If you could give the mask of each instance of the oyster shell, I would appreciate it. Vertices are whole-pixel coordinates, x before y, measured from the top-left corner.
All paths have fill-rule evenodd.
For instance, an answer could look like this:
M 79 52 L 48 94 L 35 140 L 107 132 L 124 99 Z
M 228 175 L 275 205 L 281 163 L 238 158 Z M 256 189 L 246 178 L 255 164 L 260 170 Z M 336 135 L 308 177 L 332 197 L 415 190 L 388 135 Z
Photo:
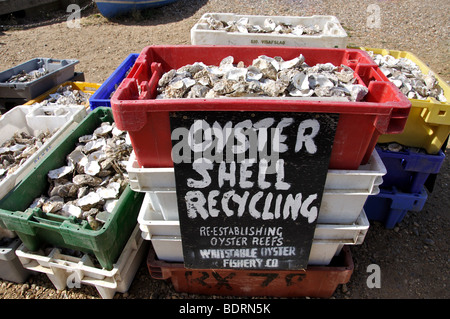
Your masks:
M 47 174 L 49 178 L 54 180 L 57 179 L 61 178 L 73 172 L 74 170 L 74 166 L 71 164 L 67 166 L 63 166 L 57 169 L 51 170 Z
M 87 211 L 96 206 L 101 204 L 103 200 L 101 196 L 97 193 L 93 191 L 80 198 L 76 201 L 77 206 L 81 208 L 83 211 Z
M 43 203 L 42 207 L 42 211 L 46 213 L 55 213 L 62 209 L 64 202 L 63 198 L 59 196 L 52 196 Z

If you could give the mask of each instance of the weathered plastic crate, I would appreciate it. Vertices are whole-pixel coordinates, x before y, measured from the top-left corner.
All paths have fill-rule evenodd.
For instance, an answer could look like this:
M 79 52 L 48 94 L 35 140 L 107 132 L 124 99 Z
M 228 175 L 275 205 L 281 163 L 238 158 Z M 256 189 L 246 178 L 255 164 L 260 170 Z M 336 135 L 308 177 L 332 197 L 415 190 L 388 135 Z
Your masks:
M 386 229 L 393 229 L 397 223 L 401 222 L 408 212 L 409 211 L 421 211 L 427 200 L 428 195 L 424 187 L 420 193 L 404 193 L 399 191 L 395 188 L 389 189 L 381 189 L 380 193 L 374 196 L 369 196 L 364 206 L 368 219 L 372 221 L 378 221 L 384 223 Z
M 0 279 L 9 281 L 17 283 L 24 283 L 32 273 L 32 272 L 24 268 L 21 263 L 19 259 L 16 255 L 16 252 L 21 243 L 20 239 L 16 238 L 5 245 L 0 245 Z
M 333 145 L 329 169 L 356 169 L 362 164 L 366 164 L 370 157 L 380 134 L 402 132 L 408 115 L 411 103 L 381 72 L 365 51 L 354 49 L 311 48 L 260 46 L 148 46 L 142 51 L 131 72 L 133 75 L 123 80 L 111 99 L 112 110 L 118 129 L 128 131 L 139 165 L 143 167 L 173 167 L 173 162 L 171 157 L 172 145 L 169 118 L 169 111 L 200 111 L 297 112 L 337 113 L 340 115 Z M 235 59 L 249 65 L 253 59 L 261 55 L 280 56 L 287 61 L 300 55 L 304 55 L 306 63 L 310 65 L 327 62 L 337 65 L 343 64 L 353 68 L 359 83 L 368 86 L 368 92 L 364 101 L 356 102 L 323 100 L 318 101 L 284 98 L 225 98 L 203 99 L 155 99 L 158 80 L 163 72 L 196 62 L 202 62 L 208 65 L 218 65 L 223 58 L 232 55 Z
M 364 191 L 357 189 L 345 189 L 331 190 L 325 189 L 323 193 L 319 214 L 317 220 L 318 223 L 341 223 L 339 224 L 353 223 L 359 216 L 368 196 L 378 194 L 379 189 L 376 185 L 371 192 Z M 165 190 L 145 192 L 148 199 L 148 206 L 161 214 L 164 220 L 170 221 L 179 220 L 176 188 L 169 188 Z
M 286 46 L 309 47 L 327 47 L 344 48 L 347 46 L 348 38 L 346 31 L 343 29 L 338 19 L 334 16 L 316 15 L 307 17 L 297 16 L 274 16 L 252 15 L 238 15 L 231 13 L 205 13 L 191 30 L 191 45 L 273 45 Z M 278 23 L 288 24 L 294 26 L 298 25 L 309 26 L 318 25 L 322 31 L 320 34 L 314 35 L 277 34 L 275 33 L 246 33 L 228 32 L 224 30 L 214 30 L 209 28 L 207 21 L 208 18 L 213 18 L 217 20 L 228 22 L 233 21 L 237 21 L 242 18 L 248 18 L 249 24 L 263 26 L 265 20 L 269 18 Z
M 60 87 L 64 87 L 69 85 L 73 88 L 72 89 L 81 91 L 92 95 L 93 94 L 101 87 L 101 85 L 97 83 L 81 82 L 65 82 L 51 89 L 37 97 L 31 100 L 24 104 L 25 105 L 33 105 L 33 104 L 42 102 L 50 96 L 50 94 L 54 94 Z M 88 101 L 83 105 L 87 108 L 89 108 L 89 101 Z
M 103 122 L 114 122 L 110 108 L 101 107 L 89 113 L 81 123 L 66 136 L 64 140 L 51 150 L 45 159 L 24 179 L 9 193 L 0 202 L 0 226 L 16 232 L 26 247 L 32 251 L 37 251 L 44 243 L 58 247 L 68 248 L 94 254 L 101 265 L 107 270 L 111 270 L 115 261 L 126 243 L 137 222 L 137 217 L 145 194 L 133 192 L 127 185 L 109 218 L 99 230 L 92 230 L 86 220 L 79 221 L 74 217 L 65 217 L 50 213 L 46 214 L 39 208 L 30 209 L 28 208 L 35 198 L 48 191 L 49 184 L 47 178 L 48 171 L 65 165 L 67 156 L 75 147 L 79 137 L 91 133 Z
M 369 228 L 369 222 L 363 210 L 362 210 L 354 223 L 348 224 L 317 224 L 315 229 L 314 236 L 308 263 L 312 265 L 328 265 L 335 254 L 338 254 L 344 245 L 357 245 L 363 242 Z M 179 221 L 169 221 L 163 220 L 162 215 L 155 211 L 150 209 L 146 202 L 148 196 L 145 197 L 138 219 L 139 226 L 142 231 L 142 235 L 146 240 L 150 240 L 154 248 L 159 259 L 167 261 L 184 262 L 182 245 L 181 232 Z
M 196 294 L 209 295 L 254 296 L 285 297 L 305 297 L 328 298 L 332 296 L 339 284 L 345 284 L 350 280 L 354 267 L 352 256 L 349 248 L 345 245 L 340 254 L 334 258 L 329 266 L 310 266 L 305 270 L 294 271 L 284 270 L 257 270 L 199 269 L 186 269 L 183 263 L 171 263 L 158 260 L 153 249 L 149 249 L 147 260 L 147 267 L 152 278 L 162 280 L 170 280 L 176 291 Z
M 408 193 L 420 193 L 422 190 L 430 174 L 438 174 L 445 159 L 445 153 L 440 150 L 438 154 L 434 155 L 431 155 L 406 147 L 403 151 L 397 152 L 390 151 L 377 145 L 376 149 L 387 169 L 387 173 L 383 178 L 383 182 L 380 187 L 386 188 L 395 187 L 400 191 Z
M 58 85 L 73 78 L 75 73 L 75 65 L 80 61 L 71 59 L 35 58 L 28 61 L 0 73 L 0 96 L 4 98 L 23 98 L 29 100 L 38 96 Z M 6 83 L 7 80 L 23 71 L 28 72 L 44 67 L 49 71 L 49 73 L 35 80 L 25 83 Z
M 85 284 L 96 288 L 103 299 L 112 299 L 116 292 L 124 293 L 127 292 L 144 257 L 148 252 L 149 243 L 142 238 L 139 228 L 136 226 L 119 257 L 111 270 L 106 270 L 98 266 L 95 266 L 91 258 L 88 254 L 84 254 L 81 258 L 62 253 L 60 249 L 54 248 L 46 255 L 42 249 L 37 252 L 31 252 L 22 244 L 17 248 L 16 253 L 23 267 L 31 271 L 45 273 L 54 285 L 56 289 L 61 290 L 68 288 L 80 288 L 81 284 Z
M 45 143 L 32 155 L 14 172 L 10 174 L 0 182 L 0 200 L 9 192 L 39 164 L 43 161 L 47 154 L 61 142 L 86 116 L 86 109 L 82 106 L 77 106 L 65 107 L 60 113 L 58 108 L 46 108 L 52 110 L 53 115 L 45 115 L 42 113 L 43 107 L 17 106 L 0 117 L 0 146 L 17 132 L 25 132 L 33 136 L 39 135 L 41 131 L 58 129 L 46 143 Z
M 308 265 L 329 265 L 333 257 L 339 254 L 342 248 L 346 245 L 353 245 L 360 244 L 364 241 L 365 235 L 361 234 L 356 241 L 345 240 L 321 239 L 314 239 L 312 243 L 308 260 Z M 143 232 L 142 233 L 146 240 L 150 240 L 155 251 L 159 259 L 171 262 L 184 262 L 182 243 L 181 237 L 177 236 L 160 235 L 150 236 Z
M 386 173 L 386 169 L 378 153 L 374 150 L 367 164 L 359 166 L 357 170 L 333 170 L 329 169 L 327 175 L 324 188 L 328 190 L 359 190 L 363 193 L 371 193 L 375 187 L 382 183 L 383 177 Z M 148 168 L 140 167 L 133 151 L 131 154 L 126 168 L 129 176 L 129 183 L 131 188 L 135 191 L 142 192 L 161 191 L 176 187 L 174 168 Z
M 440 150 L 450 133 L 450 86 L 435 72 L 430 69 L 425 62 L 421 61 L 416 55 L 406 51 L 401 51 L 363 47 L 364 50 L 374 52 L 374 54 L 391 55 L 395 58 L 406 58 L 417 64 L 422 72 L 427 75 L 430 70 L 434 73 L 439 85 L 443 90 L 447 102 L 442 102 L 430 97 L 425 100 L 411 99 L 412 104 L 411 111 L 405 126 L 404 131 L 399 134 L 383 134 L 378 138 L 378 143 L 396 142 L 407 146 L 423 148 L 430 154 L 438 154 Z
M 104 107 L 111 107 L 110 100 L 111 96 L 115 91 L 124 78 L 127 77 L 139 54 L 133 53 L 127 56 L 127 57 L 107 79 L 103 83 L 100 87 L 91 97 L 89 101 L 91 110 L 101 106 Z

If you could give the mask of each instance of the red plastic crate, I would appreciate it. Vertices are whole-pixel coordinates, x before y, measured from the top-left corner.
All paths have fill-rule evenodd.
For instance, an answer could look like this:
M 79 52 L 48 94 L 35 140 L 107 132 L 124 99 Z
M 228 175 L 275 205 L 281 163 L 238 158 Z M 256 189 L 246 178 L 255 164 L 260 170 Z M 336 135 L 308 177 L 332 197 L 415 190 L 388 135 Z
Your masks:
M 143 49 L 127 79 L 124 79 L 111 99 L 112 111 L 118 128 L 128 131 L 138 163 L 143 167 L 172 167 L 170 126 L 169 111 L 198 111 L 305 112 L 338 113 L 340 117 L 334 141 L 329 169 L 355 169 L 368 161 L 380 134 L 402 133 L 412 104 L 382 73 L 366 52 L 358 49 L 307 48 L 291 47 L 240 46 L 150 46 Z M 304 55 L 306 63 L 311 66 L 316 64 L 329 62 L 337 66 L 342 64 L 352 68 L 359 84 L 367 85 L 369 91 L 363 102 L 321 101 L 313 101 L 285 98 L 254 99 L 250 98 L 190 99 L 155 99 L 158 80 L 165 71 L 201 61 L 207 65 L 218 65 L 223 58 L 232 55 L 235 61 L 243 61 L 247 66 L 260 55 L 279 56 L 286 60 L 297 58 L 300 54 Z
M 239 270 L 217 269 L 186 269 L 183 263 L 169 263 L 157 259 L 154 249 L 150 247 L 147 259 L 147 266 L 152 278 L 164 280 L 170 279 L 176 291 L 190 293 L 208 295 L 251 296 L 290 297 L 305 297 L 328 298 L 332 296 L 338 285 L 347 283 L 350 279 L 354 269 L 354 265 L 350 250 L 347 246 L 344 246 L 339 256 L 334 257 L 329 266 L 311 266 L 304 270 L 277 270 L 273 271 L 267 270 Z

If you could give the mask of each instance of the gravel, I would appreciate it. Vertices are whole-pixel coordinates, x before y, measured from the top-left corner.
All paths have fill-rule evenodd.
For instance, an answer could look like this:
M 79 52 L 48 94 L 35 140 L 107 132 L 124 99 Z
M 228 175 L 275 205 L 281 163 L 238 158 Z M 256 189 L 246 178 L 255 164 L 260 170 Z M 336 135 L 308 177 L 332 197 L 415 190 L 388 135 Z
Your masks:
M 289 0 L 273 1 L 201 0 L 193 1 L 181 0 L 171 5 L 143 13 L 135 13 L 126 17 L 109 21 L 98 14 L 95 7 L 82 12 L 81 29 L 69 29 L 65 22 L 52 23 L 38 27 L 0 32 L 0 69 L 4 70 L 37 56 L 60 58 L 75 58 L 81 60 L 75 70 L 84 72 L 87 82 L 102 83 L 129 53 L 141 51 L 143 47 L 153 44 L 190 44 L 190 29 L 205 12 L 233 12 L 239 14 L 282 15 L 305 15 L 324 14 L 335 15 L 349 34 L 349 45 L 392 49 L 412 52 L 446 81 L 450 81 L 450 65 L 448 57 L 450 52 L 450 3 L 446 0 L 425 1 L 411 0 L 347 0 L 309 0 L 299 1 Z M 387 230 L 379 223 L 372 223 L 363 244 L 351 247 L 355 268 L 350 281 L 337 289 L 333 297 L 337 299 L 382 298 L 449 298 L 449 241 L 447 233 L 450 223 L 448 214 L 449 200 L 449 160 L 446 159 L 437 178 L 434 190 L 429 193 L 427 202 L 421 212 L 409 212 L 401 223 L 391 230 Z M 86 285 L 58 292 L 45 274 L 35 273 L 23 285 L 0 280 L 0 298 L 23 299 L 84 299 L 101 298 L 95 287 Z M 143 299 L 216 298 L 216 296 L 205 296 L 176 292 L 170 282 L 151 279 L 144 259 L 128 292 L 116 294 L 115 299 Z M 367 266 L 373 263 L 379 264 L 382 272 L 382 285 L 380 289 L 367 287 Z M 366 20 L 374 13 L 367 10 L 378 5 L 380 14 L 380 28 L 370 28 Z

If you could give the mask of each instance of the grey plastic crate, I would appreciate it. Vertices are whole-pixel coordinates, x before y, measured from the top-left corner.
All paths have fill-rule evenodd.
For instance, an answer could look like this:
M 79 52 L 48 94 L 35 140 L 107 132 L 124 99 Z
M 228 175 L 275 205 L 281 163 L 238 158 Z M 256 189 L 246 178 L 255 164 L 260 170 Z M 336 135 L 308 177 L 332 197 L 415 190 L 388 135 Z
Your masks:
M 72 59 L 35 58 L 0 73 L 0 98 L 22 98 L 28 100 L 30 100 L 44 93 L 54 87 L 65 82 L 74 77 L 75 71 L 75 65 L 80 61 Z M 49 71 L 49 73 L 39 78 L 29 82 L 21 83 L 20 82 L 8 83 L 7 82 L 11 77 L 18 74 L 22 71 L 28 72 L 44 67 Z
M 16 255 L 15 251 L 20 245 L 22 243 L 18 237 L 4 246 L 0 245 L 0 279 L 9 281 L 17 283 L 24 283 L 27 279 L 33 272 L 24 268 L 18 257 Z

